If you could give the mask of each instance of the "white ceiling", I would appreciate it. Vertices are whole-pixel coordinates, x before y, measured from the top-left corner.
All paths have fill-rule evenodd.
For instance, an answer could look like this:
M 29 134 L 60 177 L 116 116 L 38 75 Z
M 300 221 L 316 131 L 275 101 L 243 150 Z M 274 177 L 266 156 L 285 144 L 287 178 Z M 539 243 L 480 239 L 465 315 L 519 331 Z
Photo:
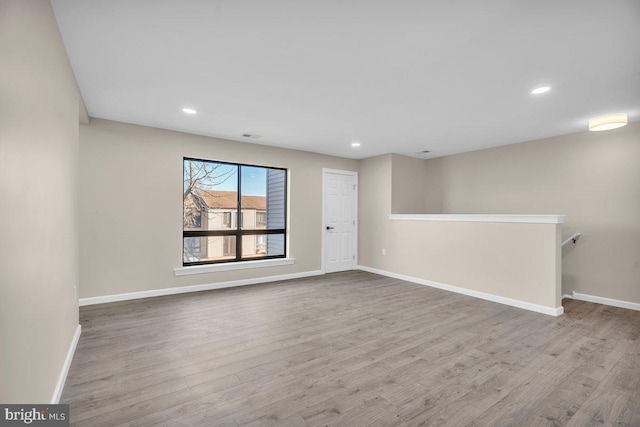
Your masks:
M 611 112 L 629 112 L 629 121 L 640 121 L 640 1 L 636 0 L 288 0 L 108 0 L 53 0 L 54 8 L 68 53 L 90 116 L 236 140 L 357 158 L 393 152 L 410 155 L 423 150 L 433 151 L 427 158 L 586 130 L 588 118 Z M 533 96 L 529 91 L 545 84 L 553 87 L 548 94 Z M 198 109 L 196 117 L 182 113 L 183 106 Z M 244 132 L 263 136 L 256 140 L 241 137 Z M 352 140 L 363 144 L 357 149 L 350 147 Z

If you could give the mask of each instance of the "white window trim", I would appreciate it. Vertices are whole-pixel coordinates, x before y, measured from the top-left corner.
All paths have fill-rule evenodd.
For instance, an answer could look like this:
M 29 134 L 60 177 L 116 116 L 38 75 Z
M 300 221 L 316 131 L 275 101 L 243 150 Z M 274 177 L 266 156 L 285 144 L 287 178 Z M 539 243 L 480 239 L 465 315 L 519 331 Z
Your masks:
M 296 258 L 273 258 L 275 259 L 254 260 L 212 264 L 197 265 L 174 268 L 174 276 L 180 276 L 225 271 L 239 270 L 257 268 L 287 265 L 294 264 Z

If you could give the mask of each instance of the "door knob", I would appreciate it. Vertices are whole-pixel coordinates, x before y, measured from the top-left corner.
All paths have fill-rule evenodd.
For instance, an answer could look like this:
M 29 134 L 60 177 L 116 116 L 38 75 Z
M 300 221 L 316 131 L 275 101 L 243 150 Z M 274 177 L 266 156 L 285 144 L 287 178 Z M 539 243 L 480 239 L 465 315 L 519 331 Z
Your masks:
M 334 228 L 335 227 L 327 226 L 326 225 L 326 230 L 333 230 Z

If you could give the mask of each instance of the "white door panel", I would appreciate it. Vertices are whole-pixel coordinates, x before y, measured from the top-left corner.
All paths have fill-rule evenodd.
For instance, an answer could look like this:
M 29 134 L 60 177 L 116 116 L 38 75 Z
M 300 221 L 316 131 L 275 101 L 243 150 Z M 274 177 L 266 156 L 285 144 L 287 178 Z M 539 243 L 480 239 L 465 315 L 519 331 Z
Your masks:
M 325 272 L 333 272 L 354 269 L 356 265 L 355 257 L 356 215 L 356 178 L 355 173 L 346 172 L 343 174 L 338 172 L 334 173 L 325 171 L 324 176 L 324 225 L 323 230 L 325 242 Z

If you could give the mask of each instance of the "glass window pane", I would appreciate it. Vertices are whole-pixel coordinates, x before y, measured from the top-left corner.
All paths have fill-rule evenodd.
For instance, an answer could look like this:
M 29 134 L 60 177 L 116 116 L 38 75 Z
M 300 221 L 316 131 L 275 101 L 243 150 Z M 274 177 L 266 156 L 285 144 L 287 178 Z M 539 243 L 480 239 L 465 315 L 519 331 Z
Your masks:
M 235 259 L 236 255 L 236 236 L 210 236 L 206 237 L 189 237 L 183 238 L 183 263 L 210 261 L 215 261 Z
M 272 234 L 270 235 L 246 235 L 242 237 L 242 256 L 246 259 L 269 256 L 277 256 L 284 255 L 284 234 Z
M 221 163 L 184 159 L 183 191 L 183 224 L 184 230 L 223 230 L 237 228 L 237 190 L 238 166 Z
M 263 243 L 260 239 L 265 236 L 255 235 L 246 235 L 242 237 L 242 258 L 250 258 L 261 257 L 265 256 L 266 250 L 266 241 Z
M 267 235 L 267 256 L 278 256 L 285 255 L 285 234 L 273 234 L 271 235 Z
M 266 211 L 266 175 L 267 169 L 262 167 L 246 166 L 241 166 L 241 193 L 242 197 L 241 201 L 242 205 L 241 220 L 241 229 L 262 229 L 266 228 L 266 218 L 264 218 Z

